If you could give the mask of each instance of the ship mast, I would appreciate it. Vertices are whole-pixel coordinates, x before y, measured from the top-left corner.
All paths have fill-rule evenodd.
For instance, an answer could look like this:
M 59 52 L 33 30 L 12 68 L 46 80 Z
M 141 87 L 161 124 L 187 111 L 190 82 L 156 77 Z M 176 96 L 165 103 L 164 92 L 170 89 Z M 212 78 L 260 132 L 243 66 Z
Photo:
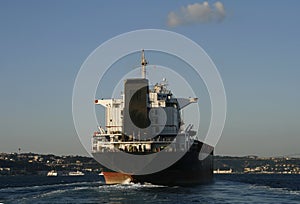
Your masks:
M 145 80 L 146 76 L 146 66 L 148 63 L 145 58 L 144 50 L 142 50 L 142 57 L 141 62 L 142 68 L 141 73 L 142 71 L 141 75 L 142 73 L 142 78 L 144 78 Z

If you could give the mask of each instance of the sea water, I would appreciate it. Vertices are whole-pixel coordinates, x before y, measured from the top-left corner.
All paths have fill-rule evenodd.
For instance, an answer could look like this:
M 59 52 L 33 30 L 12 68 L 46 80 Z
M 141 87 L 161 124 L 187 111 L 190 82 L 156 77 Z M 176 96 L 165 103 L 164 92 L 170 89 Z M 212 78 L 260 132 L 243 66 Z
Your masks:
M 64 177 L 26 176 L 4 176 L 0 177 L 0 203 L 105 203 L 112 204 L 151 203 L 155 204 L 162 203 L 218 203 L 223 204 L 228 203 L 232 204 L 247 203 L 300 203 L 300 175 L 251 175 L 235 174 L 233 175 L 215 175 L 215 180 L 212 184 L 187 187 L 182 187 L 176 186 L 170 187 L 158 185 L 146 184 L 131 184 L 105 185 L 102 176 Z

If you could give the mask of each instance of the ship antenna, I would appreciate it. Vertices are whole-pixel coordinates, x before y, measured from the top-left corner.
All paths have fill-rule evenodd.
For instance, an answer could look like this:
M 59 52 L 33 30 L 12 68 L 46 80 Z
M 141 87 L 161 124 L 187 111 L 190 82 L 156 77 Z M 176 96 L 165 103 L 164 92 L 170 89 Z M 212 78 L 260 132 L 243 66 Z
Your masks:
M 142 71 L 141 75 L 142 73 L 142 78 L 144 78 L 145 80 L 146 76 L 146 66 L 148 63 L 145 58 L 144 50 L 142 50 L 142 59 L 141 60 L 142 70 L 140 71 Z

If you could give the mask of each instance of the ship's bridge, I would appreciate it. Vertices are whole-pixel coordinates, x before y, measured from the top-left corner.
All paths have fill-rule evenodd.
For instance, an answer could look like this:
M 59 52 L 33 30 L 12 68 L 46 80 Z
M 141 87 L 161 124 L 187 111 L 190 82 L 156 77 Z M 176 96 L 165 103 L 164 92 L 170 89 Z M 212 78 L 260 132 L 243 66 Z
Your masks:
M 118 99 L 107 99 L 95 100 L 95 104 L 104 106 L 105 110 L 105 128 L 99 127 L 99 131 L 95 132 L 92 139 L 93 148 L 93 152 L 97 152 L 121 150 L 127 152 L 154 152 L 162 150 L 172 143 L 168 151 L 187 150 L 190 146 L 196 133 L 191 130 L 194 125 L 190 124 L 185 127 L 181 117 L 181 109 L 192 103 L 196 103 L 198 98 L 175 98 L 172 93 L 167 87 L 167 82 L 165 78 L 161 82 L 149 87 L 149 82 L 146 78 L 146 68 L 147 62 L 142 51 L 142 78 L 133 78 L 124 80 L 124 90 L 122 98 Z
M 106 116 L 105 114 L 106 121 L 105 123 L 106 131 L 108 134 L 121 133 L 122 131 L 122 124 L 123 112 L 124 106 L 123 99 L 102 99 L 100 100 L 95 100 L 95 104 L 104 106 L 106 110 L 105 111 Z

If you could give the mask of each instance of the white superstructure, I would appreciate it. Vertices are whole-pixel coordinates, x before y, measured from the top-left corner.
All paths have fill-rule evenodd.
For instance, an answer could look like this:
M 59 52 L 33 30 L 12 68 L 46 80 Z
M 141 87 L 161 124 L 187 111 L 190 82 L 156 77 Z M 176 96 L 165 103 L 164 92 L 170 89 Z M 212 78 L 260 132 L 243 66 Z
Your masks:
M 172 147 L 169 147 L 171 151 L 188 148 L 194 134 L 190 136 L 191 124 L 184 128 L 183 122 L 181 118 L 181 109 L 192 103 L 196 103 L 198 98 L 174 98 L 172 92 L 167 87 L 166 78 L 160 83 L 155 84 L 152 89 L 149 89 L 148 80 L 145 79 L 147 62 L 145 58 L 144 51 L 142 51 L 142 78 L 136 79 L 129 79 L 124 82 L 124 94 L 122 98 L 118 99 L 100 99 L 95 100 L 95 104 L 105 106 L 105 128 L 99 127 L 99 131 L 95 132 L 92 139 L 93 147 L 92 151 L 97 152 L 121 150 L 128 152 L 151 152 L 159 151 L 171 143 L 176 138 L 177 144 Z M 148 125 L 144 128 L 137 128 L 127 121 L 132 119 L 137 119 L 137 123 L 142 121 L 140 125 Z M 146 134 L 147 139 L 143 139 Z

